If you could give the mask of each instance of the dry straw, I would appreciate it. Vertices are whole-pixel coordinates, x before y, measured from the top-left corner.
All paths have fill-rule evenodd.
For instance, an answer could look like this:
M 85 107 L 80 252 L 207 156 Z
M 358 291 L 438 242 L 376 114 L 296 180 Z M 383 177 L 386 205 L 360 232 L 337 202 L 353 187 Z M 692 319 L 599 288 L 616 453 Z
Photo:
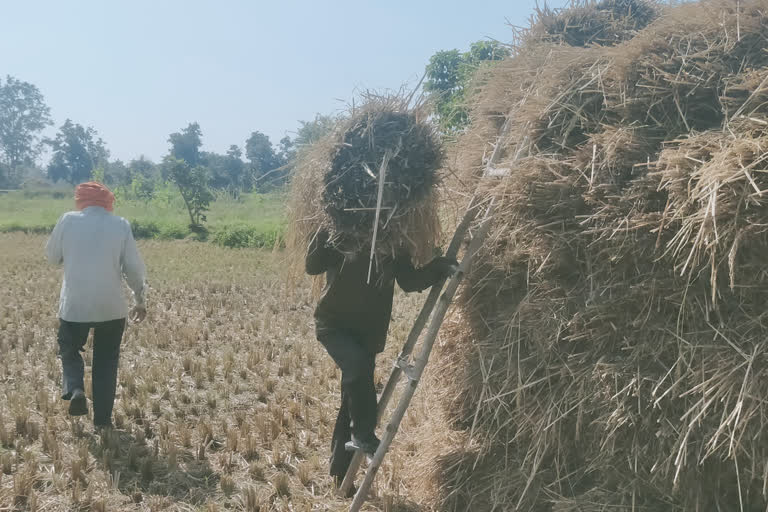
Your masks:
M 441 394 L 451 426 L 464 440 L 422 460 L 417 469 L 431 468 L 436 507 L 446 510 L 525 510 L 560 511 L 639 510 L 765 510 L 768 503 L 767 373 L 768 217 L 768 0 L 709 0 L 670 7 L 642 1 L 579 2 L 565 11 L 541 10 L 531 29 L 520 33 L 512 56 L 480 77 L 470 130 L 459 143 L 462 178 L 498 202 L 497 221 L 470 277 L 441 351 L 438 374 L 454 376 Z M 514 121 L 501 142 L 503 151 L 492 177 L 479 178 L 504 121 Z
M 374 225 L 378 226 L 375 245 L 377 255 L 392 255 L 401 247 L 408 249 L 416 263 L 424 263 L 430 258 L 440 235 L 436 203 L 442 154 L 435 127 L 427 119 L 428 111 L 425 104 L 410 105 L 411 97 L 403 94 L 382 96 L 367 94 L 362 103 L 341 120 L 334 132 L 305 150 L 297 164 L 291 186 L 289 248 L 294 260 L 293 268 L 301 270 L 308 243 L 321 230 L 329 231 L 331 243 L 344 253 L 366 252 L 370 250 L 374 234 Z M 380 169 L 386 167 L 381 209 L 377 212 Z

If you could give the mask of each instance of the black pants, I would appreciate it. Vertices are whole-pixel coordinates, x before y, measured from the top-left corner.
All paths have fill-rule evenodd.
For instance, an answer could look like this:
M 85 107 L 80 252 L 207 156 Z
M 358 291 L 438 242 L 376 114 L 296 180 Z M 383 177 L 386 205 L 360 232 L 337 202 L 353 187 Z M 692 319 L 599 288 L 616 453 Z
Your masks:
M 91 323 L 80 323 L 61 320 L 58 333 L 59 355 L 62 361 L 63 379 L 63 390 L 62 399 L 69 400 L 74 390 L 79 389 L 84 390 L 84 362 L 80 354 L 84 349 L 90 329 L 94 329 L 93 363 L 92 362 L 93 420 L 95 425 L 107 425 L 111 423 L 112 411 L 116 392 L 117 378 L 121 342 L 125 326 L 125 318 L 110 321 Z
M 341 404 L 334 429 L 331 446 L 330 473 L 333 477 L 344 478 L 354 453 L 346 451 L 345 445 L 351 438 L 352 432 L 357 438 L 365 440 L 374 434 L 377 421 L 377 399 L 374 382 L 375 354 L 365 345 L 360 336 L 345 330 L 324 329 L 318 332 L 318 339 L 324 346 L 342 372 L 341 387 Z

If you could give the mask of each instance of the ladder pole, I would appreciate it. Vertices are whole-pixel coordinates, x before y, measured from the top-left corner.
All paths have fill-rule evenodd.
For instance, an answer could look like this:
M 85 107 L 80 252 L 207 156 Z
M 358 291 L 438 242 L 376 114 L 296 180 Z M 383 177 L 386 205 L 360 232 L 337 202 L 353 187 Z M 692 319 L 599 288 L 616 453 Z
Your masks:
M 410 356 L 437 302 L 446 280 L 443 279 L 431 287 L 430 291 L 401 351 L 398 360 L 404 360 Z M 467 230 L 476 216 L 478 205 L 473 197 L 454 234 L 446 253 L 446 257 L 456 257 Z M 377 424 L 380 422 L 402 374 L 402 368 L 395 364 L 386 385 L 379 399 L 377 409 Z M 363 461 L 363 455 L 362 451 L 356 451 L 349 465 L 347 472 L 339 489 L 339 494 L 345 497 L 354 484 L 354 480 Z
M 451 279 L 439 301 L 425 338 L 424 347 L 415 362 L 415 374 L 406 387 L 389 423 L 380 444 L 368 469 L 364 480 L 357 492 L 348 512 L 358 512 L 364 503 L 378 471 L 400 425 L 427 364 L 434 343 L 448 309 L 463 277 L 468 271 L 474 255 L 481 247 L 490 227 L 494 205 L 493 199 L 486 212 L 485 217 L 464 258 L 457 273 Z
M 438 300 L 446 279 L 442 279 L 432 287 L 419 314 L 416 319 L 400 354 L 397 360 L 402 360 L 410 356 Z M 472 221 L 476 215 L 477 207 L 473 199 L 456 231 L 446 253 L 446 257 L 455 258 L 466 233 Z M 379 400 L 377 424 L 380 421 L 403 371 L 399 365 L 395 365 Z

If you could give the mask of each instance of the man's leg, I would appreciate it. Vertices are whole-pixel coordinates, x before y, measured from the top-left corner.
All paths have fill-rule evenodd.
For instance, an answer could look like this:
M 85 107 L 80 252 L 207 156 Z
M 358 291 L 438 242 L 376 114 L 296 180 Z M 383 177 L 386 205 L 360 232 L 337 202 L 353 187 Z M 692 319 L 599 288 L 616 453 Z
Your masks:
M 346 393 L 342 389 L 341 399 L 341 403 L 333 433 L 331 445 L 330 474 L 335 480 L 337 485 L 340 485 L 346 473 L 352 458 L 353 454 L 346 450 L 346 443 L 351 440 L 351 419 L 349 415 L 348 400 Z
M 120 346 L 125 326 L 125 318 L 111 321 L 95 324 L 94 335 L 94 353 L 92 369 L 93 402 L 94 416 L 94 426 L 110 426 L 116 390 L 120 351 Z
M 342 372 L 342 389 L 352 422 L 352 432 L 359 441 L 376 444 L 377 440 L 375 436 L 377 400 L 374 382 L 375 353 L 371 352 L 358 338 L 351 334 L 343 331 L 332 331 L 320 334 L 319 338 Z
M 84 363 L 80 353 L 85 345 L 90 329 L 90 324 L 70 322 L 61 319 L 57 337 L 59 348 L 59 355 L 62 362 L 62 373 L 63 377 L 62 388 L 62 400 L 73 400 L 70 404 L 70 415 L 87 415 L 87 405 L 84 394 Z
M 342 376 L 342 386 L 346 388 L 349 397 L 350 413 L 352 420 L 352 432 L 357 439 L 366 442 L 378 443 L 375 433 L 377 414 L 377 396 L 374 382 L 375 354 L 366 351 L 360 356 L 360 360 L 351 378 L 345 383 Z

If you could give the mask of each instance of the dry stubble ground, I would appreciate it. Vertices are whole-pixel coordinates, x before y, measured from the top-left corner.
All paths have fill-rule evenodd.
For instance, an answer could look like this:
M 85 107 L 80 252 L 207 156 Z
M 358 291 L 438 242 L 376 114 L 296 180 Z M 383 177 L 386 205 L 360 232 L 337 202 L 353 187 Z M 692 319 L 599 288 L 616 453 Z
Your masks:
M 44 237 L 19 234 L 0 234 L 0 511 L 142 510 L 263 511 L 344 510 L 349 502 L 337 499 L 326 473 L 328 446 L 338 404 L 339 372 L 314 337 L 309 281 L 295 287 L 287 285 L 278 272 L 284 259 L 282 254 L 250 250 L 230 250 L 195 242 L 148 242 L 140 244 L 148 269 L 151 290 L 149 315 L 145 324 L 129 326 L 123 342 L 115 416 L 116 429 L 111 435 L 97 436 L 88 420 L 71 420 L 59 398 L 61 369 L 56 354 L 56 310 L 61 272 L 43 262 Z M 421 388 L 390 456 L 377 479 L 376 495 L 365 510 L 420 510 L 410 490 L 414 482 L 401 476 L 418 449 L 418 430 L 429 410 L 428 391 Z M 388 351 L 379 358 L 377 380 L 381 386 L 424 296 L 397 297 Z M 86 380 L 90 378 L 91 339 L 86 352 Z

